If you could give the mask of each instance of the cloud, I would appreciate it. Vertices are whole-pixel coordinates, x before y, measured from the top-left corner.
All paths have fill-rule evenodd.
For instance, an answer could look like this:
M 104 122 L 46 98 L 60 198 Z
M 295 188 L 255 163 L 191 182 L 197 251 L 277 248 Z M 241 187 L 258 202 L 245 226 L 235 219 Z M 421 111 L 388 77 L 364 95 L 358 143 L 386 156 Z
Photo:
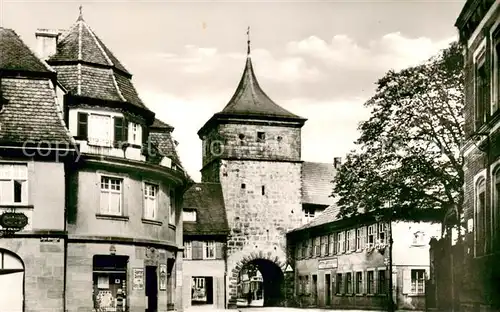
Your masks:
M 194 75 L 212 75 L 222 68 L 241 71 L 245 61 L 246 54 L 240 53 L 221 53 L 215 48 L 200 47 L 193 45 L 186 45 L 181 55 L 165 53 L 156 54 L 164 62 L 179 66 L 181 72 Z M 317 67 L 310 66 L 301 56 L 288 56 L 281 58 L 274 57 L 272 53 L 264 49 L 254 49 L 252 52 L 252 60 L 254 64 L 258 64 L 259 77 L 280 82 L 314 82 L 325 78 Z
M 345 35 L 335 35 L 329 43 L 315 36 L 311 36 L 299 41 L 293 41 L 287 44 L 286 51 L 291 55 L 296 55 L 304 57 L 311 57 L 319 60 L 332 67 L 371 71 L 386 71 L 390 69 L 398 70 L 421 63 L 434 55 L 441 49 L 447 47 L 449 43 L 457 39 L 454 37 L 446 38 L 440 41 L 433 41 L 427 37 L 411 38 L 407 38 L 398 32 L 386 34 L 377 40 L 373 40 L 368 43 L 367 47 L 364 47 L 351 38 Z
M 308 119 L 302 130 L 302 141 L 303 159 L 308 161 L 331 162 L 334 156 L 342 156 L 354 147 L 353 142 L 359 135 L 356 128 L 359 121 L 368 117 L 368 112 L 363 106 L 364 98 L 335 99 L 320 101 L 314 101 L 308 98 L 298 98 L 281 102 L 283 107 L 299 115 Z M 185 168 L 193 179 L 200 182 L 201 156 L 201 142 L 196 133 L 212 115 L 223 108 L 227 99 L 227 91 L 215 93 L 205 93 L 190 97 L 180 97 L 172 94 L 143 89 L 141 93 L 143 99 L 147 104 L 149 108 L 156 112 L 158 118 L 174 126 L 173 136 L 180 144 L 176 147 Z
M 390 33 L 363 46 L 348 36 L 338 35 L 329 43 L 315 36 L 287 44 L 282 51 L 272 51 L 261 49 L 252 50 L 252 58 L 255 72 L 262 88 L 277 103 L 286 109 L 308 119 L 302 130 L 302 159 L 307 161 L 332 162 L 333 157 L 342 157 L 356 146 L 352 143 L 361 135 L 357 129 L 358 123 L 369 118 L 370 112 L 362 104 L 373 94 L 375 81 L 390 69 L 401 69 L 421 62 L 436 54 L 439 49 L 446 47 L 452 38 L 436 41 L 425 38 L 407 38 L 399 33 Z M 157 117 L 174 126 L 174 138 L 181 143 L 177 147 L 182 162 L 193 179 L 200 181 L 201 157 L 201 142 L 196 133 L 213 114 L 222 110 L 231 97 L 238 84 L 245 61 L 246 55 L 241 53 L 222 52 L 216 48 L 187 45 L 179 54 L 165 53 L 149 54 L 150 60 L 136 63 L 149 71 L 146 80 L 137 84 L 142 99 L 156 113 Z M 151 77 L 157 77 L 156 84 L 151 83 Z

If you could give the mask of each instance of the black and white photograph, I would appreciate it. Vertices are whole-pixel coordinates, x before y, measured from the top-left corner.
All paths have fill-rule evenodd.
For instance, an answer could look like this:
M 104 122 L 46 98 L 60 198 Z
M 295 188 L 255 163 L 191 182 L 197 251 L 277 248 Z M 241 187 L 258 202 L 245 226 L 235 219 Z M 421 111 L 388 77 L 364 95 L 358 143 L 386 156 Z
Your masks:
M 313 312 L 500 312 L 500 0 L 0 0 L 0 312 Z

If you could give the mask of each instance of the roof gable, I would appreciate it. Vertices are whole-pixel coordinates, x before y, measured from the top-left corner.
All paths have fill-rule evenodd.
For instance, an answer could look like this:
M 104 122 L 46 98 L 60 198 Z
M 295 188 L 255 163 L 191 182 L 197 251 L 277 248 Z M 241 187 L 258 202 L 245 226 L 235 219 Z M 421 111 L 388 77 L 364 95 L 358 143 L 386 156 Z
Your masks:
M 110 66 L 124 73 L 128 76 L 132 76 L 96 35 L 87 23 L 80 17 L 77 21 L 61 39 L 58 43 L 57 48 L 57 52 L 49 58 L 49 62 L 52 63 L 74 61 L 79 61 L 104 66 Z
M 38 78 L 1 78 L 1 92 L 4 103 L 0 116 L 0 144 L 5 145 L 18 145 L 41 142 L 50 143 L 57 143 L 58 145 L 49 144 L 49 146 L 64 148 L 74 148 L 74 142 L 68 130 L 64 124 L 61 113 L 56 102 L 56 95 L 50 79 Z
M 47 73 L 53 73 L 54 71 L 43 61 L 38 58 L 13 30 L 1 27 L 0 28 L 0 70 L 7 70 L 28 72 Z
M 185 235 L 225 235 L 229 233 L 229 228 L 225 208 L 221 185 L 218 183 L 196 183 L 184 194 L 183 208 L 196 210 L 197 222 L 183 222 L 183 230 Z

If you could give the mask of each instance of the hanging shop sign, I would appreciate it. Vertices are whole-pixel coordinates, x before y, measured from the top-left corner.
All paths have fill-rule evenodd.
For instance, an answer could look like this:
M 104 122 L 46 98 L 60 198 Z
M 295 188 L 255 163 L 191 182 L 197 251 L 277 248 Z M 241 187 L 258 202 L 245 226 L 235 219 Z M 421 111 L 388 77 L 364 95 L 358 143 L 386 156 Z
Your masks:
M 136 290 L 142 290 L 144 287 L 144 269 L 142 268 L 134 268 L 133 271 L 133 289 Z
M 14 231 L 19 231 L 25 227 L 28 223 L 28 218 L 25 214 L 16 212 L 5 212 L 0 215 L 0 226 L 4 229 L 6 229 Z
M 160 264 L 159 269 L 159 289 L 163 291 L 166 290 L 167 286 L 167 268 L 166 264 Z

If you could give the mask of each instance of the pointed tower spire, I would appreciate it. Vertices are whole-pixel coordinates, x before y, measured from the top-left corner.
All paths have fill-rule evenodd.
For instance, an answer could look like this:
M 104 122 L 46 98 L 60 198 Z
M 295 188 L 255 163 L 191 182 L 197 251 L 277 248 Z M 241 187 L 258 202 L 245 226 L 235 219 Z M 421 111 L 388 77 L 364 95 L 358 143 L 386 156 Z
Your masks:
M 78 21 L 84 21 L 83 17 L 82 8 L 83 8 L 81 4 L 79 7 L 79 16 L 77 20 Z
M 251 52 L 250 43 L 250 26 L 248 26 L 247 31 L 247 56 L 250 56 L 250 50 Z

